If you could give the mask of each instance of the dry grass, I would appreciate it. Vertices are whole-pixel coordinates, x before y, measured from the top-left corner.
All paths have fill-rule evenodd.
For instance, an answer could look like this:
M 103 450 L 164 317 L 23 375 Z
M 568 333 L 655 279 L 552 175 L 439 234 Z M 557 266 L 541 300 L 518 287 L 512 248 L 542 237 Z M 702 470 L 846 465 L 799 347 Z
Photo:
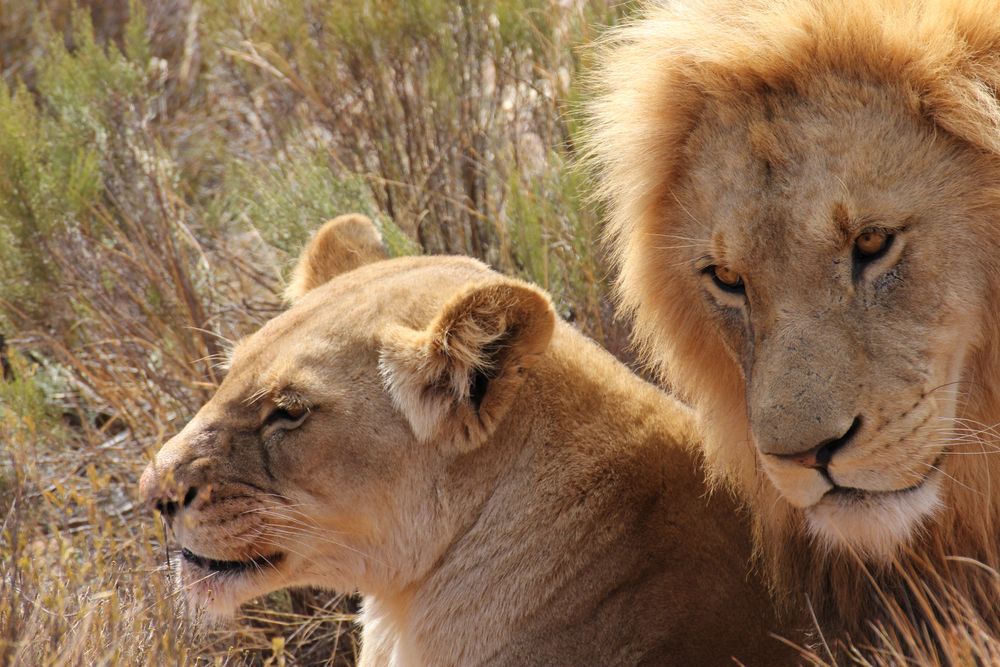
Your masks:
M 135 501 L 138 475 L 161 442 L 184 424 L 222 378 L 219 364 L 231 343 L 274 315 L 289 258 L 320 221 L 351 209 L 377 219 L 393 253 L 448 252 L 471 254 L 551 290 L 562 314 L 621 356 L 628 336 L 610 317 L 603 261 L 593 248 L 597 214 L 580 203 L 585 184 L 567 165 L 574 160 L 574 125 L 567 110 L 574 102 L 582 46 L 622 12 L 605 2 L 557 3 L 524 0 L 276 2 L 271 0 L 171 0 L 130 6 L 123 0 L 81 2 L 76 13 L 68 0 L 5 0 L 0 18 L 0 329 L 11 349 L 0 348 L 5 371 L 0 387 L 0 665 L 187 664 L 350 665 L 357 651 L 350 625 L 355 601 L 316 591 L 281 592 L 250 606 L 227 627 L 197 628 L 186 620 L 172 582 L 169 546 L 161 528 Z M 960 600 L 945 599 L 929 638 L 903 619 L 858 664 L 905 664 L 904 656 L 947 650 L 953 665 L 997 660 L 997 640 L 981 631 Z M 810 659 L 824 665 L 823 648 Z
M 948 570 L 943 571 L 929 560 L 910 551 L 906 567 L 897 562 L 880 575 L 869 571 L 869 583 L 883 603 L 883 618 L 868 621 L 865 640 L 831 636 L 813 624 L 812 639 L 808 647 L 799 647 L 802 664 L 814 667 L 833 667 L 837 665 L 855 665 L 859 667 L 893 667 L 907 665 L 983 666 L 1000 664 L 1000 638 L 996 631 L 996 615 L 988 616 L 989 608 L 981 603 L 986 600 L 1000 600 L 1000 574 L 978 561 L 966 558 L 943 558 L 934 562 L 946 561 Z M 972 592 L 976 602 L 954 584 L 959 579 L 974 582 Z M 887 579 L 892 579 L 896 586 L 890 590 L 883 583 Z

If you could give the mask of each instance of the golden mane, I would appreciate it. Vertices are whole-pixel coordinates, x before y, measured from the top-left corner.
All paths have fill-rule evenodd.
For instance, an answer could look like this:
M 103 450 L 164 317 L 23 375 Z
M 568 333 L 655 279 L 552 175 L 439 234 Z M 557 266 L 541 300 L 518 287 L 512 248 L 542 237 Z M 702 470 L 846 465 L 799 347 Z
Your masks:
M 885 605 L 876 588 L 907 590 L 906 579 L 925 575 L 968 601 L 995 631 L 1000 625 L 998 577 L 959 559 L 975 559 L 995 570 L 1000 564 L 1000 493 L 990 480 L 1000 481 L 1000 435 L 992 426 L 1000 420 L 1000 265 L 988 277 L 993 303 L 983 327 L 983 342 L 965 362 L 968 399 L 960 406 L 957 423 L 979 433 L 964 456 L 950 456 L 945 495 L 947 508 L 926 525 L 893 572 L 869 571 L 848 555 L 833 553 L 812 543 L 800 517 L 787 509 L 762 473 L 747 430 L 744 384 L 740 369 L 715 335 L 699 300 L 672 278 L 672 268 L 661 259 L 660 246 L 679 242 L 669 232 L 686 213 L 674 193 L 689 158 L 688 140 L 708 102 L 744 102 L 772 90 L 808 96 L 816 81 L 832 75 L 888 89 L 908 104 L 909 112 L 978 151 L 985 169 L 978 205 L 1000 209 L 1000 3 L 953 0 L 915 2 L 910 0 L 782 0 L 710 1 L 648 5 L 638 19 L 612 31 L 603 42 L 592 84 L 597 91 L 588 109 L 587 159 L 595 174 L 597 195 L 609 208 L 607 236 L 618 272 L 617 287 L 621 310 L 633 318 L 635 343 L 671 387 L 698 408 L 705 440 L 706 459 L 718 482 L 736 489 L 754 513 L 758 551 L 777 591 L 800 604 L 807 598 L 825 619 L 865 619 L 868 610 Z M 1000 227 L 964 229 L 991 246 L 1000 245 Z M 902 606 L 902 594 L 888 606 Z

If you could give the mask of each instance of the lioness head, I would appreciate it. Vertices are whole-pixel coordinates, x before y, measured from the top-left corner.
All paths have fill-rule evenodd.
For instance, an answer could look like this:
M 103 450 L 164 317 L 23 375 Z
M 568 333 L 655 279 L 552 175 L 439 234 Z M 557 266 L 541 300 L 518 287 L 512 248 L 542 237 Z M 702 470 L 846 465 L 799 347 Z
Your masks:
M 621 266 L 620 288 L 625 307 L 635 314 L 639 339 L 663 366 L 667 380 L 700 408 L 711 462 L 763 510 L 796 528 L 803 516 L 809 531 L 823 542 L 886 559 L 939 509 L 972 489 L 966 499 L 985 509 L 990 461 L 978 441 L 961 435 L 986 405 L 994 405 L 997 362 L 998 211 L 1000 206 L 997 49 L 1000 15 L 994 3 L 764 2 L 670 3 L 616 34 L 600 77 L 604 89 L 594 106 L 591 146 L 612 211 L 611 237 Z M 766 488 L 774 489 L 783 501 L 771 502 Z
M 378 262 L 340 273 L 376 256 L 372 223 L 357 218 L 328 223 L 305 249 L 289 292 L 293 307 L 236 346 L 226 378 L 214 396 L 178 435 L 165 444 L 142 476 L 141 493 L 161 510 L 182 549 L 181 576 L 188 598 L 214 615 L 228 614 L 248 598 L 286 586 L 315 585 L 341 590 L 373 592 L 401 589 L 437 560 L 451 537 L 469 491 L 441 483 L 462 456 L 485 443 L 517 393 L 524 371 L 546 347 L 554 325 L 554 313 L 546 295 L 522 283 L 498 276 L 476 261 L 464 258 L 406 258 Z

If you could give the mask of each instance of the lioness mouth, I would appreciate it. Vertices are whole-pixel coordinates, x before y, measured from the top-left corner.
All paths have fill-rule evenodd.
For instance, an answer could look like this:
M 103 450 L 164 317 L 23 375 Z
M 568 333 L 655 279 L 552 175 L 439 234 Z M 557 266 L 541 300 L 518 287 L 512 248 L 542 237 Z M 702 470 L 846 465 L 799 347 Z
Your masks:
M 259 556 L 247 561 L 226 561 L 207 558 L 193 553 L 188 548 L 183 548 L 180 553 L 183 559 L 201 568 L 216 572 L 240 572 L 251 569 L 260 570 L 264 568 L 274 568 L 284 555 L 279 553 L 268 556 Z

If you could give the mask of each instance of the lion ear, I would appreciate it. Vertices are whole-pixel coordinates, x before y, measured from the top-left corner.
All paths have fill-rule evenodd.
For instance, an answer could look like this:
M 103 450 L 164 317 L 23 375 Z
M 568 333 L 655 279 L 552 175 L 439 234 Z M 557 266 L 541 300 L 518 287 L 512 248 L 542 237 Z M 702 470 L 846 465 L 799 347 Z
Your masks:
M 371 219 L 359 214 L 347 214 L 328 221 L 318 230 L 302 251 L 285 292 L 286 301 L 294 303 L 305 294 L 336 276 L 366 264 L 388 258 L 380 236 Z
M 395 404 L 406 417 L 418 439 L 455 442 L 462 448 L 471 449 L 486 440 L 506 413 L 524 379 L 524 370 L 533 365 L 548 346 L 555 326 L 555 314 L 549 298 L 538 289 L 512 279 L 499 278 L 490 282 L 469 287 L 446 304 L 427 329 L 420 331 L 399 327 L 386 336 L 381 353 L 380 366 L 385 384 Z

